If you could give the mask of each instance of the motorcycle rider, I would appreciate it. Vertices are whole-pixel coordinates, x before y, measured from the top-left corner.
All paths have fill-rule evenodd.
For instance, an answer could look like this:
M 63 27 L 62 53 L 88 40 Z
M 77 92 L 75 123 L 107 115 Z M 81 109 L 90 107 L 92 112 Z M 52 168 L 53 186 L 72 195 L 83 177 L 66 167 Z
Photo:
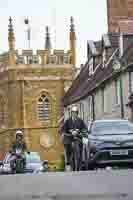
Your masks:
M 64 145 L 66 159 L 65 160 L 66 164 L 65 162 L 66 170 L 70 171 L 69 170 L 71 169 L 70 164 L 71 155 L 72 151 L 72 137 L 70 137 L 64 134 L 68 134 L 72 135 L 71 130 L 74 129 L 78 129 L 81 134 L 84 129 L 88 135 L 88 131 L 86 126 L 84 122 L 81 118 L 78 117 L 78 108 L 75 104 L 73 107 L 72 105 L 71 113 L 71 117 L 66 120 L 63 125 L 60 132 L 61 134 L 62 141 Z M 80 147 L 80 157 L 82 160 L 82 142 L 81 140 Z
M 25 161 L 26 161 L 25 159 L 24 152 L 26 152 L 26 150 L 29 154 L 30 152 L 27 151 L 27 149 L 25 142 L 23 140 L 23 134 L 22 130 L 16 130 L 16 141 L 13 145 L 12 143 L 11 154 L 12 156 L 10 161 L 10 165 L 13 171 L 14 167 L 14 165 L 16 161 L 17 157 L 16 155 L 19 154 L 22 156 L 24 165 L 25 165 Z

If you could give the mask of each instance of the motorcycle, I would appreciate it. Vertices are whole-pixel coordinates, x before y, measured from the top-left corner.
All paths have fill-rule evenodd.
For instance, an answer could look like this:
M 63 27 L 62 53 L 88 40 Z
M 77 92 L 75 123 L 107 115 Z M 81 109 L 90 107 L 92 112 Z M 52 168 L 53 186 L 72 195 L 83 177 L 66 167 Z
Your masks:
M 86 131 L 82 132 L 78 129 L 71 129 L 70 132 L 72 134 L 64 134 L 64 135 L 72 138 L 72 147 L 71 162 L 71 169 L 74 171 L 78 171 L 82 169 L 82 156 L 83 152 L 80 150 L 83 150 L 83 137 L 87 136 L 86 135 L 86 132 L 84 132 Z

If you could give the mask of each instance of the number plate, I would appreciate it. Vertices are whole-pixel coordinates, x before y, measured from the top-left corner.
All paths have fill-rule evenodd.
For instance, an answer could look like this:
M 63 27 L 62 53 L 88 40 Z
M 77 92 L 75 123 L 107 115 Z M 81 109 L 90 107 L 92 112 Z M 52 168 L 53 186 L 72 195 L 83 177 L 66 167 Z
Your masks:
M 114 150 L 110 151 L 110 154 L 113 155 L 128 155 L 128 150 Z

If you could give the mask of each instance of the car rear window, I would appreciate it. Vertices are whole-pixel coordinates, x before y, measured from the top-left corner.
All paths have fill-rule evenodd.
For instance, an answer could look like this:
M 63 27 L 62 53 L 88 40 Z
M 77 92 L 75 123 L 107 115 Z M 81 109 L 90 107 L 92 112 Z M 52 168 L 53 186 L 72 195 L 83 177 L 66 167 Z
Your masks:
M 133 124 L 127 121 L 126 122 L 120 121 L 111 121 L 109 122 L 94 122 L 92 126 L 92 134 L 100 135 L 111 134 L 130 134 L 132 133 L 133 135 Z

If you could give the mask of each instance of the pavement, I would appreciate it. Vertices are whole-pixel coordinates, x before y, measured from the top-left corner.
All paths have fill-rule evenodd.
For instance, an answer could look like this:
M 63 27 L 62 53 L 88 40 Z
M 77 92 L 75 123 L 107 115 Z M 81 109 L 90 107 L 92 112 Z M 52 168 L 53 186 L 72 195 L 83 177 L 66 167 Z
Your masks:
M 54 172 L 56 173 L 51 172 L 42 174 L 35 174 L 13 175 L 0 175 L 0 200 L 133 200 L 133 170 L 110 170 L 108 171 L 96 171 L 74 172 Z

